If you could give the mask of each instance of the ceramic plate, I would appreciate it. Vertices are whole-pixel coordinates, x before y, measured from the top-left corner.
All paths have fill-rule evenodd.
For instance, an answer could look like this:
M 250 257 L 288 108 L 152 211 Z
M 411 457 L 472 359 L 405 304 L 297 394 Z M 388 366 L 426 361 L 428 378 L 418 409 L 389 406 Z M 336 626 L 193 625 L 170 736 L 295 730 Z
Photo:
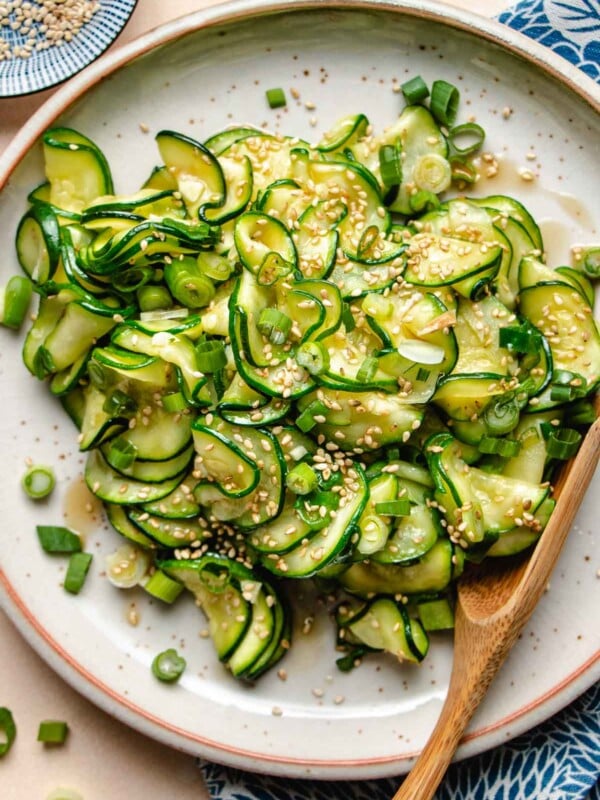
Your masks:
M 397 84 L 419 73 L 429 82 L 441 76 L 461 87 L 463 117 L 474 116 L 488 131 L 486 149 L 499 157 L 500 174 L 478 185 L 477 194 L 509 192 L 521 199 L 541 223 L 551 263 L 566 262 L 570 243 L 600 239 L 600 210 L 589 189 L 600 184 L 597 138 L 599 122 L 597 89 L 568 68 L 560 78 L 555 60 L 496 24 L 424 3 L 390 5 L 347 2 L 339 9 L 327 4 L 272 6 L 243 3 L 214 9 L 173 23 L 116 52 L 62 89 L 23 130 L 4 157 L 2 176 L 12 173 L 0 196 L 3 283 L 17 268 L 12 235 L 24 209 L 26 193 L 42 179 L 40 148 L 31 144 L 55 117 L 94 138 L 109 158 L 120 193 L 136 189 L 159 159 L 152 135 L 166 125 L 201 140 L 231 123 L 248 123 L 314 140 L 340 116 L 364 111 L 378 129 L 392 121 L 401 107 Z M 80 484 L 83 457 L 78 453 L 75 430 L 41 384 L 27 374 L 19 359 L 20 336 L 1 332 L 0 375 L 3 409 L 0 427 L 2 506 L 2 603 L 26 637 L 64 678 L 113 715 L 167 744 L 229 764 L 293 776 L 357 778 L 406 772 L 434 724 L 446 691 L 452 651 L 450 636 L 433 636 L 429 655 L 421 668 L 398 666 L 389 659 L 373 659 L 348 675 L 336 670 L 332 627 L 307 598 L 305 615 L 317 614 L 310 636 L 296 631 L 295 644 L 285 660 L 286 682 L 273 671 L 252 687 L 237 684 L 217 662 L 210 643 L 199 635 L 205 623 L 190 601 L 165 609 L 137 592 L 121 593 L 102 578 L 103 557 L 118 544 Z M 591 487 L 546 595 L 472 723 L 459 755 L 466 756 L 497 745 L 555 712 L 600 676 L 597 654 L 597 611 L 600 601 L 595 551 L 600 483 Z M 62 591 L 64 561 L 42 554 L 33 531 L 38 523 L 68 524 L 82 532 L 95 559 L 85 590 L 76 599 Z M 17 485 L 27 459 L 56 465 L 58 488 L 48 505 L 28 503 Z M 187 657 L 188 668 L 178 686 L 160 685 L 149 672 L 154 654 L 174 645 Z M 272 111 L 265 101 L 265 89 L 280 85 L 288 92 L 288 107 Z M 130 624 L 130 609 L 137 610 L 138 625 Z
M 48 9 L 33 0 L 30 4 L 30 10 L 34 15 L 32 25 L 19 25 L 18 10 L 3 11 L 0 39 L 0 97 L 11 97 L 33 93 L 56 85 L 76 74 L 104 52 L 120 33 L 134 10 L 137 0 L 104 0 L 100 2 L 86 0 L 78 4 L 79 13 L 74 18 L 57 3 L 53 9 Z M 51 36 L 56 29 L 64 29 L 67 35 L 57 39 Z M 46 19 L 48 14 L 52 14 L 53 20 Z

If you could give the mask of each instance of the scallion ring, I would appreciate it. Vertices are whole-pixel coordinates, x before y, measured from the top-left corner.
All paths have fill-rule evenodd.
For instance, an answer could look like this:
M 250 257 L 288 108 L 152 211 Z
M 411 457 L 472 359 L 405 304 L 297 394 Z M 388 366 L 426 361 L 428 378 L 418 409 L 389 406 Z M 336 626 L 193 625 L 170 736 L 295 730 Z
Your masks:
M 485 131 L 481 126 L 473 122 L 470 122 L 455 126 L 448 132 L 448 140 L 453 151 L 457 154 L 463 156 L 469 155 L 480 149 L 485 139 Z
M 163 395 L 161 400 L 163 408 L 170 413 L 177 413 L 186 409 L 188 405 L 184 395 L 180 391 L 176 392 L 173 392 Z
M 155 285 L 145 285 L 138 289 L 137 294 L 138 304 L 142 312 L 147 312 L 171 308 L 173 305 L 173 299 L 166 287 Z
M 71 555 L 67 569 L 67 571 L 63 585 L 65 590 L 72 594 L 78 594 L 83 587 L 93 558 L 92 554 L 83 552 L 78 552 Z
M 61 745 L 65 743 L 69 730 L 68 725 L 65 721 L 51 720 L 45 720 L 39 723 L 37 740 L 46 744 L 57 745 Z
M 224 346 L 221 341 L 212 340 L 208 340 L 200 343 L 196 346 L 196 355 L 198 368 L 201 372 L 209 374 L 214 373 L 223 368 L 227 363 L 227 358 Z
M 478 445 L 479 451 L 484 454 L 498 455 L 502 457 L 510 458 L 516 456 L 520 451 L 522 445 L 521 441 L 513 439 L 506 439 L 493 437 L 484 435 L 481 439 Z
M 36 526 L 36 530 L 40 544 L 45 552 L 52 554 L 67 554 L 81 551 L 81 539 L 79 535 L 67 528 L 60 526 L 41 526 Z
M 378 359 L 373 356 L 368 356 L 362 362 L 356 374 L 356 378 L 357 382 L 365 384 L 371 382 L 378 370 Z
M 296 353 L 296 360 L 299 366 L 304 367 L 311 375 L 320 375 L 328 369 L 330 360 L 328 351 L 322 343 L 318 342 L 304 342 L 298 349 Z
M 168 604 L 172 604 L 179 596 L 184 589 L 183 585 L 169 576 L 161 570 L 156 569 L 143 585 L 144 590 L 154 597 Z
M 445 157 L 435 153 L 429 153 L 419 157 L 416 161 L 413 173 L 413 179 L 414 183 L 417 188 L 416 195 L 420 189 L 437 195 L 449 188 L 452 180 L 452 172 L 450 163 Z
M 483 420 L 487 427 L 490 434 L 494 436 L 500 436 L 509 433 L 515 428 L 519 421 L 519 407 L 512 394 L 508 396 L 501 396 L 496 400 L 491 402 L 485 409 L 483 413 Z
M 323 402 L 319 400 L 314 400 L 302 411 L 296 419 L 296 425 L 301 431 L 305 433 L 311 430 L 317 423 L 317 417 L 324 416 L 327 412 L 327 408 Z
M 55 476 L 52 468 L 46 466 L 34 465 L 27 470 L 22 479 L 22 486 L 27 495 L 32 499 L 37 500 L 46 498 L 51 494 L 55 486 Z
M 429 90 L 426 83 L 420 75 L 418 75 L 407 81 L 400 86 L 407 105 L 415 105 L 423 102 L 429 95 Z
M 292 327 L 292 319 L 279 309 L 270 307 L 262 309 L 257 324 L 258 331 L 276 345 L 280 345 L 285 342 Z
M 32 294 L 32 285 L 30 280 L 23 276 L 16 275 L 11 277 L 3 291 L 2 303 L 0 310 L 0 320 L 5 326 L 15 330 L 20 328 L 27 314 L 31 300 Z
M 394 500 L 375 503 L 375 509 L 376 513 L 385 516 L 393 516 L 395 517 L 406 516 L 410 514 L 410 501 L 408 497 L 405 497 Z
M 306 495 L 316 489 L 318 484 L 318 478 L 316 472 L 309 464 L 302 462 L 289 471 L 286 476 L 286 485 L 289 490 L 298 495 Z
M 178 654 L 175 649 L 171 648 L 158 654 L 154 659 L 151 666 L 152 672 L 156 678 L 164 682 L 171 683 L 177 681 L 183 673 L 186 667 L 186 660 Z
M 0 707 L 0 757 L 6 755 L 12 746 L 16 736 L 16 725 L 11 711 L 5 707 Z
M 397 146 L 393 145 L 383 145 L 379 150 L 379 164 L 381 179 L 384 187 L 399 186 L 402 180 L 402 169 L 400 157 L 400 153 Z
M 110 442 L 109 448 L 108 459 L 109 463 L 118 471 L 124 470 L 130 468 L 137 458 L 138 449 L 135 445 L 123 438 L 116 438 Z
M 431 90 L 430 107 L 431 112 L 438 122 L 450 128 L 454 123 L 457 114 L 460 97 L 458 89 L 453 85 L 443 80 L 437 80 L 433 82 Z

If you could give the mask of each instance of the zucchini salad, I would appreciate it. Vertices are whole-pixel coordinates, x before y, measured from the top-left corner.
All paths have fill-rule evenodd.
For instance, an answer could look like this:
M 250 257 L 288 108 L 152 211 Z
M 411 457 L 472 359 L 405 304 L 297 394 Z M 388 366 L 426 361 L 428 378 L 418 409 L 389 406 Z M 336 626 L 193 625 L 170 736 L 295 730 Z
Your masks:
M 23 274 L 4 294 L 4 322 L 17 328 L 26 317 L 30 290 L 40 299 L 22 349 L 25 367 L 60 400 L 78 430 L 79 449 L 86 454 L 85 482 L 104 506 L 118 549 L 107 565 L 108 578 L 121 588 L 139 585 L 167 604 L 189 591 L 205 616 L 218 658 L 235 677 L 252 681 L 275 665 L 291 646 L 294 608 L 309 578 L 331 602 L 331 658 L 347 671 L 372 652 L 386 651 L 401 661 L 421 662 L 429 647 L 429 632 L 453 628 L 454 585 L 468 562 L 510 557 L 534 546 L 553 510 L 552 481 L 557 467 L 575 454 L 586 428 L 595 418 L 593 398 L 600 376 L 600 339 L 593 314 L 592 278 L 599 270 L 599 248 L 581 247 L 572 266 L 549 265 L 535 218 L 518 200 L 505 195 L 469 196 L 485 162 L 484 131 L 476 122 L 457 123 L 458 90 L 442 80 L 427 87 L 419 77 L 402 86 L 406 105 L 389 128 L 377 133 L 363 114 L 342 118 L 317 144 L 251 127 L 230 127 L 201 142 L 169 129 L 155 135 L 158 164 L 138 191 L 116 195 L 107 159 L 83 132 L 59 126 L 43 134 L 46 181 L 32 191 L 15 240 Z

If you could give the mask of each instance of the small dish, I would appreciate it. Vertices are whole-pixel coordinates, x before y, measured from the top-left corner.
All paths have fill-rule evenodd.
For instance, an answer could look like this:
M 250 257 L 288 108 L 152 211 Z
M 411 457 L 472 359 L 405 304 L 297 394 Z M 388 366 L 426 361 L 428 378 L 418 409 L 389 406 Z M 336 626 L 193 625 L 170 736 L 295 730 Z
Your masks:
M 34 2 L 13 4 L 18 8 L 0 10 L 0 97 L 14 97 L 38 92 L 61 83 L 80 71 L 103 53 L 121 32 L 134 10 L 137 0 L 107 0 L 102 2 L 92 1 L 64 7 L 62 3 L 44 4 Z

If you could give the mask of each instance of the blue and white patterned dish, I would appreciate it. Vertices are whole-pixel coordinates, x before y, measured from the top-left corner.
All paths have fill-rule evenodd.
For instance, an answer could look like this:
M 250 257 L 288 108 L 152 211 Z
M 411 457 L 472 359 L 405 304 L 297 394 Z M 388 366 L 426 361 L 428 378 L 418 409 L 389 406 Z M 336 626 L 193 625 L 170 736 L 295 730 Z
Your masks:
M 0 97 L 13 97 L 34 93 L 61 83 L 80 71 L 104 52 L 120 33 L 130 17 L 138 0 L 101 0 L 99 8 L 90 19 L 70 41 L 64 41 L 61 45 L 39 50 L 34 49 L 30 57 L 26 58 L 14 57 L 0 62 Z M 23 35 L 12 30 L 11 25 L 3 25 L 0 29 L 0 38 L 11 47 L 24 45 L 25 40 Z M 34 23 L 35 28 L 40 23 Z

